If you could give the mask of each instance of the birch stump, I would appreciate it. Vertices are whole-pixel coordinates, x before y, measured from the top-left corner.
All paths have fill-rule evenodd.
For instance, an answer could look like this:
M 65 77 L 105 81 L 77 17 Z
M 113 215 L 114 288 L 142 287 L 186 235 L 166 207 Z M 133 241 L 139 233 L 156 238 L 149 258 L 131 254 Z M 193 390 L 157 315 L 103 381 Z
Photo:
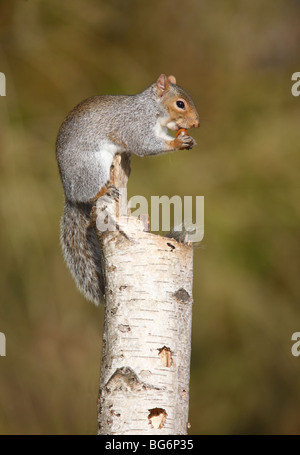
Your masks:
M 103 270 L 105 282 L 105 313 L 100 384 L 98 403 L 98 435 L 186 435 L 188 425 L 189 391 L 191 342 L 193 254 L 193 245 L 179 243 L 172 239 L 149 233 L 140 219 L 126 215 L 118 217 L 118 230 L 98 234 L 103 254 Z M 129 157 L 124 154 L 115 158 L 111 181 L 119 188 L 126 186 L 129 170 Z M 96 219 L 102 209 L 100 201 L 95 212 Z

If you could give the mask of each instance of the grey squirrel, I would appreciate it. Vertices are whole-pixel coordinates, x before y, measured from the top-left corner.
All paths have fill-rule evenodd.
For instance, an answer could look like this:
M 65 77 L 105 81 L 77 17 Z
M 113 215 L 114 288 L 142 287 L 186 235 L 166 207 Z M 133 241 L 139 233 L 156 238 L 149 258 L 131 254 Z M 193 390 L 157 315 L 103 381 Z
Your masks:
M 156 155 L 179 149 L 189 149 L 196 145 L 194 139 L 180 130 L 200 126 L 198 113 L 190 96 L 180 87 L 176 83 L 175 77 L 162 74 L 157 81 L 144 91 L 135 95 L 94 96 L 79 103 L 68 115 L 60 127 L 56 145 L 56 154 L 65 195 L 65 207 L 61 222 L 61 243 L 64 257 L 78 288 L 86 297 L 97 305 L 103 299 L 104 287 L 102 272 L 100 245 L 94 228 L 91 222 L 91 212 L 97 199 L 108 191 L 111 165 L 115 154 L 125 152 L 133 153 L 140 156 Z M 168 128 L 181 133 L 174 137 L 168 134 Z

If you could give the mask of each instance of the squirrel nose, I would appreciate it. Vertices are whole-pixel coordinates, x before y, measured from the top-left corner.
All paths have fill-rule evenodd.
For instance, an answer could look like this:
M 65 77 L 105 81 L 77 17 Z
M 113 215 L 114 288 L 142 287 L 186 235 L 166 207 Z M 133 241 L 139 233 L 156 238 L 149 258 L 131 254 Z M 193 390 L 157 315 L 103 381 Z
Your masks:
M 196 128 L 200 127 L 200 121 L 197 121 L 191 126 Z

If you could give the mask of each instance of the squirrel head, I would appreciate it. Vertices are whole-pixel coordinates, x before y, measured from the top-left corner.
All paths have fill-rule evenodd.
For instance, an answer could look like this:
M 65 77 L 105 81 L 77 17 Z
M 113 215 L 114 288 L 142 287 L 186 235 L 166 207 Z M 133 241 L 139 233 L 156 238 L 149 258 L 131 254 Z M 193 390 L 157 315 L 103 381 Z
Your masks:
M 200 126 L 199 117 L 194 103 L 189 94 L 176 84 L 176 80 L 175 76 L 171 75 L 167 77 L 165 74 L 161 74 L 157 80 L 156 85 L 156 92 L 161 104 L 168 114 L 168 118 L 165 126 L 175 131 L 181 128 L 187 129 Z

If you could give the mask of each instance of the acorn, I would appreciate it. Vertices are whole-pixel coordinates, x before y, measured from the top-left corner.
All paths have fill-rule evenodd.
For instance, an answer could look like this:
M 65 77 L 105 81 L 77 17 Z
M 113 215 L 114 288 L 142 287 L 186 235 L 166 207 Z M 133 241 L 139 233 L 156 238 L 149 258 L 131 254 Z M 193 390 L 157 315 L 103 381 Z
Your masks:
M 181 133 L 184 133 L 184 135 L 188 135 L 188 133 L 187 129 L 183 128 L 180 128 L 177 132 L 175 137 L 177 138 L 180 134 L 181 136 Z

